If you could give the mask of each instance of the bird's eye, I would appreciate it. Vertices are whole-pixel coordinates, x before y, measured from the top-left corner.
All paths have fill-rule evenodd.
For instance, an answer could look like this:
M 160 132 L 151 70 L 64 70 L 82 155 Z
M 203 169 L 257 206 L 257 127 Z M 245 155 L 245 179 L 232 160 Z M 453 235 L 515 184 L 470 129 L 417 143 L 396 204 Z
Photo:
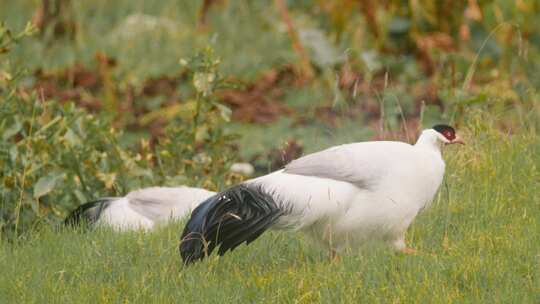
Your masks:
M 443 130 L 443 135 L 449 140 L 453 140 L 455 138 L 455 134 L 449 130 L 445 130 L 444 132 Z

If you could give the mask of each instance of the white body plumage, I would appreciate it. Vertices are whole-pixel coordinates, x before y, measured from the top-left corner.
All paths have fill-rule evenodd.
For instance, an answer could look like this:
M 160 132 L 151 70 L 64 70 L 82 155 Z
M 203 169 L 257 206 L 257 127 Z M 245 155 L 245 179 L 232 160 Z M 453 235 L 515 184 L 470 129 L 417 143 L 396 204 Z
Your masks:
M 445 165 L 441 155 L 441 147 L 446 144 L 463 143 L 452 127 L 445 125 L 436 125 L 432 129 L 424 130 L 415 145 L 400 142 L 380 141 L 346 144 L 304 156 L 291 162 L 283 169 L 230 188 L 210 198 L 195 209 L 183 232 L 180 252 L 186 264 L 202 259 L 219 246 L 218 254 L 223 254 L 244 242 L 249 244 L 269 228 L 302 230 L 334 251 L 338 251 L 346 247 L 356 247 L 373 240 L 381 240 L 391 244 L 395 249 L 410 252 L 405 243 L 405 232 L 420 210 L 432 201 L 443 179 Z
M 299 175 L 282 170 L 250 181 L 261 185 L 270 193 L 275 193 L 278 200 L 283 200 L 292 208 L 290 213 L 280 219 L 275 227 L 299 229 L 305 231 L 316 239 L 337 250 L 347 247 L 361 245 L 367 240 L 380 239 L 391 242 L 397 249 L 405 249 L 404 235 L 407 228 L 420 210 L 433 199 L 442 180 L 445 166 L 437 143 L 420 141 L 415 146 L 399 142 L 370 142 L 350 144 L 331 148 L 329 156 L 308 161 L 325 162 L 313 165 L 325 167 L 330 166 L 335 170 L 332 174 L 310 173 L 315 176 Z M 358 185 L 347 181 L 317 176 L 345 176 L 358 181 Z
M 123 231 L 139 229 L 149 230 L 153 228 L 158 224 L 162 224 L 188 216 L 193 209 L 200 203 L 216 193 L 214 192 L 199 188 L 182 186 L 180 187 L 158 187 L 146 188 L 130 192 L 126 196 L 108 201 L 101 212 L 95 224 L 96 225 L 110 226 L 116 230 Z

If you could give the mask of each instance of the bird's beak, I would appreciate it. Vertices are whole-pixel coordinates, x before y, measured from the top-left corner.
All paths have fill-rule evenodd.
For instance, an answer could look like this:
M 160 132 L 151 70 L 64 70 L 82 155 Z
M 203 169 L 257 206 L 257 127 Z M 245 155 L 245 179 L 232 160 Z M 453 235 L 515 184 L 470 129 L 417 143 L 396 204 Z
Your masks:
M 456 134 L 456 137 L 449 143 L 452 144 L 460 144 L 465 145 L 465 143 L 460 136 Z

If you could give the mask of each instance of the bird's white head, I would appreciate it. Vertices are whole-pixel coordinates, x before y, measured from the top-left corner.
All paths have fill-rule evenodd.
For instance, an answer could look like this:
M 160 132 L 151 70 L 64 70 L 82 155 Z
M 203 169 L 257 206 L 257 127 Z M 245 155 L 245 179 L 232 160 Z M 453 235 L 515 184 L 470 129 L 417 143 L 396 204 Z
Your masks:
M 456 132 L 454 128 L 448 125 L 440 124 L 434 126 L 430 129 L 424 130 L 418 140 L 416 145 L 426 145 L 439 147 L 443 145 L 454 144 L 465 144 L 461 138 Z

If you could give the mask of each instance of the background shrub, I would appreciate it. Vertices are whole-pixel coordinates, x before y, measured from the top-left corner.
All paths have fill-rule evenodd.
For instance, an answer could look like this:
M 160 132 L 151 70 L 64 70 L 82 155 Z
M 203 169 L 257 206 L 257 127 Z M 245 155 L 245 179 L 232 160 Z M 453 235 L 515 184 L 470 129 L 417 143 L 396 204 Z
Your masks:
M 120 142 L 123 132 L 114 127 L 114 120 L 119 114 L 112 111 L 98 115 L 90 113 L 71 102 L 61 103 L 53 99 L 46 99 L 37 91 L 26 91 L 22 83 L 25 73 L 20 69 L 14 72 L 8 69 L 8 62 L 3 61 L 0 118 L 0 168 L 1 172 L 0 195 L 0 230 L 3 236 L 11 237 L 42 222 L 53 224 L 63 219 L 69 210 L 84 202 L 103 196 L 118 196 L 138 188 L 157 185 L 177 186 L 183 184 L 202 186 L 215 190 L 221 184 L 239 177 L 227 172 L 233 156 L 230 138 L 221 126 L 229 120 L 230 110 L 216 101 L 213 95 L 215 89 L 223 85 L 223 79 L 217 72 L 218 61 L 210 49 L 204 49 L 193 57 L 182 62 L 193 96 L 182 108 L 174 107 L 162 110 L 158 114 L 170 117 L 165 133 L 153 143 L 143 139 L 134 148 L 126 148 Z M 7 53 L 10 45 L 23 37 L 32 33 L 32 26 L 13 37 L 7 29 L 0 33 L 0 44 Z

